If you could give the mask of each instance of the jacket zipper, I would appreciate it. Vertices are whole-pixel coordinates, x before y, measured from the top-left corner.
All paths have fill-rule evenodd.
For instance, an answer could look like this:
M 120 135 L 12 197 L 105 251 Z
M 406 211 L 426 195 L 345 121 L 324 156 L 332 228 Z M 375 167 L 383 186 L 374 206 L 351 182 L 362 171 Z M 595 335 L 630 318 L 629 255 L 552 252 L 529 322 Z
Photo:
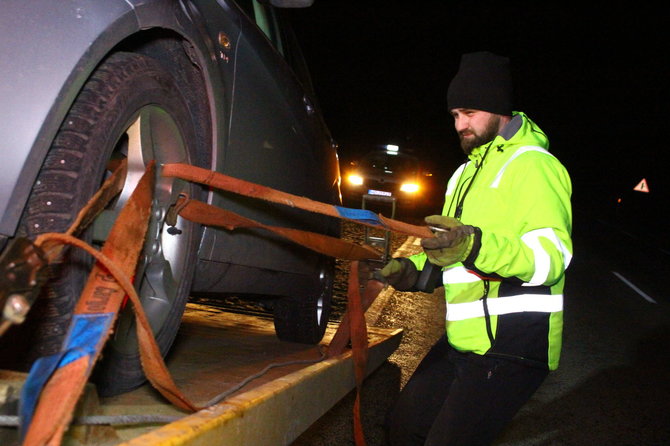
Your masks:
M 484 294 L 482 298 L 484 312 L 487 332 L 492 349 L 495 342 L 494 338 L 491 325 L 491 320 L 488 307 L 488 297 L 490 289 L 490 280 L 484 280 Z

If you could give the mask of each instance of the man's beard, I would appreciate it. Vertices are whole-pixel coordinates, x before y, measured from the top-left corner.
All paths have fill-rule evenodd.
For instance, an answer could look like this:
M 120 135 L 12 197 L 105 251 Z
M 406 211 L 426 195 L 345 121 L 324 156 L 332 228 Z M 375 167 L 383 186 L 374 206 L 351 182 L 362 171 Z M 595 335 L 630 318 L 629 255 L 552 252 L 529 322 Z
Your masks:
M 474 148 L 481 146 L 493 140 L 497 135 L 500 124 L 500 116 L 493 115 L 489 121 L 481 134 L 477 134 L 472 129 L 468 129 L 465 131 L 470 131 L 474 135 L 466 140 L 461 132 L 459 132 L 459 136 L 462 149 L 466 155 L 470 154 Z

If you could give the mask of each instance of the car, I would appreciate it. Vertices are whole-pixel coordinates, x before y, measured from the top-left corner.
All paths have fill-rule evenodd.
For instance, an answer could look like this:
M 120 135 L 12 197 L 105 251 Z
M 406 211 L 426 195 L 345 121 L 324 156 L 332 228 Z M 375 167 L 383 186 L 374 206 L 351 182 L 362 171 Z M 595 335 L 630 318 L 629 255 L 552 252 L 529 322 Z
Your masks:
M 363 200 L 365 196 L 366 205 L 377 203 L 395 204 L 399 209 L 408 210 L 414 210 L 422 201 L 425 193 L 426 185 L 425 177 L 431 174 L 423 170 L 417 157 L 402 151 L 397 145 L 386 144 L 379 146 L 342 168 L 343 178 L 342 192 L 346 203 L 352 206 L 363 206 Z
M 174 229 L 165 223 L 166 212 L 184 193 L 265 224 L 302 229 L 337 237 L 341 227 L 336 219 L 214 190 L 160 176 L 160 164 L 187 163 L 319 201 L 339 205 L 340 183 L 337 147 L 322 116 L 299 44 L 290 27 L 290 8 L 310 6 L 313 0 L 97 0 L 62 2 L 48 0 L 9 0 L 2 2 L 0 18 L 0 116 L 0 140 L 3 161 L 0 165 L 0 249 L 17 236 L 33 239 L 43 232 L 63 232 L 120 159 L 127 158 L 129 169 L 124 188 L 116 202 L 101 213 L 82 238 L 101 247 L 112 223 L 150 160 L 159 165 L 150 228 L 134 281 L 162 352 L 165 356 L 174 340 L 189 296 L 245 296 L 266 298 L 273 308 L 276 333 L 281 340 L 318 344 L 324 333 L 330 313 L 335 261 L 255 228 L 235 231 L 197 225 L 180 217 Z M 57 352 L 92 262 L 89 256 L 70 249 L 60 263 L 51 265 L 52 276 L 24 323 L 2 336 L 3 359 L 28 366 L 35 358 Z M 122 311 L 95 373 L 98 392 L 105 397 L 131 390 L 144 382 L 131 310 Z

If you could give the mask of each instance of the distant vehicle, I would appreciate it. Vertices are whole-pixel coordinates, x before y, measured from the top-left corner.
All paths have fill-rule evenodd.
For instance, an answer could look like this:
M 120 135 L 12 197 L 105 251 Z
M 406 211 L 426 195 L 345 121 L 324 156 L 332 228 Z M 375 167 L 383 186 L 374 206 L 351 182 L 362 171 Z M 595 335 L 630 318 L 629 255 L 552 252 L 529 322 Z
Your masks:
M 370 152 L 343 168 L 343 179 L 342 192 L 346 203 L 353 206 L 361 205 L 363 196 L 367 195 L 372 200 L 377 197 L 382 201 L 390 202 L 393 198 L 399 208 L 413 209 L 423 202 L 425 190 L 425 176 L 431 174 L 422 171 L 420 162 L 417 157 L 402 152 L 398 146 L 392 145 L 386 145 Z
M 0 5 L 0 152 L 0 250 L 15 236 L 35 237 L 42 232 L 64 232 L 119 158 L 127 158 L 130 166 L 126 184 L 116 203 L 102 213 L 84 237 L 101 247 L 115 218 L 149 161 L 189 163 L 323 202 L 339 204 L 339 168 L 335 145 L 318 107 L 305 61 L 288 23 L 287 8 L 310 6 L 313 0 L 99 0 L 65 2 L 49 0 L 5 0 Z M 339 237 L 339 224 L 335 219 L 207 189 L 158 175 L 149 234 L 134 281 L 163 354 L 167 353 L 177 333 L 188 295 L 262 296 L 273 306 L 276 331 L 280 339 L 309 343 L 319 342 L 328 323 L 335 261 L 259 230 L 227 231 L 178 220 L 176 232 L 165 225 L 166 212 L 182 192 L 269 225 L 291 227 Z M 26 339 L 36 358 L 59 350 L 75 303 L 90 269 L 91 258 L 72 250 L 62 264 L 53 266 L 54 276 L 24 325 L 8 332 L 0 341 L 11 347 Z M 96 373 L 99 393 L 110 396 L 133 388 L 143 382 L 131 310 L 123 311 Z

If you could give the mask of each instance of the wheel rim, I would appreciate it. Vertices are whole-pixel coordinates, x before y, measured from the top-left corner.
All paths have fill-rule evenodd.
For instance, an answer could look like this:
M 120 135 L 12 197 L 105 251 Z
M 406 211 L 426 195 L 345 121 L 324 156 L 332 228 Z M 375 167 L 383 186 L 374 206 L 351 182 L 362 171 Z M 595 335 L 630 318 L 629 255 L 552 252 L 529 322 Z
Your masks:
M 145 243 L 136 272 L 135 285 L 144 309 L 154 333 L 158 333 L 168 318 L 173 306 L 179 298 L 180 288 L 179 272 L 184 270 L 189 254 L 190 223 L 178 217 L 176 227 L 179 231 L 169 231 L 164 219 L 167 211 L 180 195 L 189 193 L 189 184 L 183 181 L 157 176 L 155 184 L 151 215 Z M 93 244 L 102 245 L 113 223 L 143 174 L 149 161 L 155 160 L 157 165 L 173 162 L 188 162 L 188 152 L 180 130 L 174 119 L 163 109 L 155 105 L 142 107 L 119 138 L 110 159 L 110 165 L 120 158 L 128 158 L 128 172 L 124 186 L 115 204 L 101 213 L 93 225 Z M 137 351 L 134 318 L 131 310 L 121 311 L 111 343 L 118 352 L 134 355 Z

